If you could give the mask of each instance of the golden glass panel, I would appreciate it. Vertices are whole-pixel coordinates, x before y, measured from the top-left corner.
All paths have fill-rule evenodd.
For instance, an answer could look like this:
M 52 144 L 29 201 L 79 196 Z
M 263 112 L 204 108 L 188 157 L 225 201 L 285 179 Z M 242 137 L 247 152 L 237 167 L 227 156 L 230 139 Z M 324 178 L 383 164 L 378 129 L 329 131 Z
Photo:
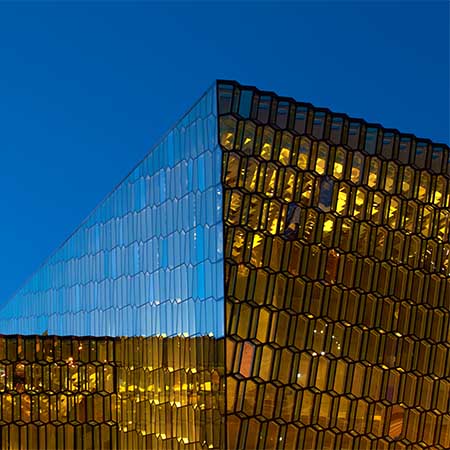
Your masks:
M 323 222 L 322 237 L 322 242 L 325 244 L 323 245 L 332 246 L 334 232 L 335 224 L 335 219 L 334 215 L 330 214 L 326 214 Z
M 423 202 L 427 202 L 430 190 L 431 180 L 431 175 L 424 171 L 420 173 L 420 179 L 418 189 L 418 199 Z
M 289 165 L 291 160 L 293 148 L 294 139 L 292 135 L 291 134 L 287 132 L 283 132 L 281 140 L 281 146 L 278 159 L 283 165 Z
M 309 248 L 308 260 L 307 258 L 306 274 L 309 278 L 313 279 L 317 278 L 317 276 L 320 266 L 322 253 L 319 247 L 314 245 Z M 305 255 L 306 257 L 306 252 Z
M 287 169 L 284 173 L 283 187 L 282 192 L 282 196 L 283 200 L 289 202 L 293 201 L 294 197 L 294 192 L 296 185 L 296 172 L 292 169 Z
M 404 217 L 404 224 L 405 230 L 406 230 L 411 233 L 415 231 L 415 226 L 416 228 L 417 222 L 418 206 L 416 202 L 412 201 L 411 201 L 407 203 L 407 206 L 406 213 Z
M 320 175 L 322 175 L 326 173 L 327 161 L 330 150 L 328 145 L 322 142 L 318 144 L 318 147 L 315 167 L 315 171 Z
M 344 394 L 346 391 L 346 384 L 348 373 L 347 374 L 348 368 L 348 363 L 341 359 L 337 360 L 334 382 L 333 386 L 333 390 L 339 394 Z
M 240 223 L 240 216 L 241 212 L 242 212 L 240 207 L 243 200 L 243 194 L 237 190 L 232 192 L 230 202 L 229 210 L 228 214 L 230 218 L 230 222 L 236 225 Z
M 265 385 L 263 404 L 263 408 L 262 412 L 264 417 L 271 419 L 273 416 L 274 409 L 276 405 L 276 401 L 277 391 L 276 387 L 273 384 L 269 383 Z
M 236 131 L 237 121 L 234 117 L 230 116 L 222 116 L 220 119 L 220 142 L 222 147 L 228 150 L 232 150 L 234 145 L 234 140 Z
M 353 154 L 352 163 L 351 174 L 350 178 L 353 183 L 358 184 L 360 183 L 362 177 L 363 169 L 364 159 L 363 155 L 359 152 L 354 152 Z
M 425 415 L 425 419 L 423 435 L 423 441 L 428 445 L 432 445 L 434 442 L 434 437 L 435 431 L 437 427 L 437 416 L 432 412 L 427 412 Z
M 277 174 L 278 170 L 277 167 L 273 164 L 268 164 L 266 167 L 264 178 L 263 193 L 269 197 L 273 197 L 275 193 L 276 187 Z
M 307 425 L 312 423 L 312 419 L 315 397 L 313 393 L 309 390 L 304 390 L 302 396 L 301 405 L 300 422 Z
M 255 289 L 254 295 L 254 299 L 256 303 L 261 305 L 265 303 L 265 295 L 267 291 L 268 275 L 267 271 L 261 270 L 257 270 Z
M 270 201 L 269 206 L 267 221 L 267 226 L 266 228 L 270 234 L 274 235 L 277 234 L 279 227 L 283 230 L 283 222 L 280 217 L 281 209 L 281 204 L 276 201 Z
M 448 414 L 447 414 L 442 416 L 442 421 L 439 440 L 440 445 L 444 448 L 450 448 L 450 415 Z
M 241 263 L 238 267 L 236 279 L 234 289 L 234 296 L 239 300 L 243 301 L 246 299 L 247 285 L 249 274 L 249 269 Z M 173 364 L 169 364 L 169 367 L 173 367 Z
M 309 160 L 311 152 L 311 148 L 312 144 L 310 139 L 304 136 L 303 135 L 300 139 L 300 143 L 298 151 L 297 165 L 300 169 L 304 170 L 308 169 L 309 164 Z
M 415 172 L 413 168 L 407 166 L 403 168 L 402 180 L 401 187 L 401 193 L 407 198 L 411 198 L 414 188 L 414 184 Z
M 439 242 L 443 242 L 447 240 L 450 232 L 450 211 L 444 210 L 440 211 L 439 210 L 439 214 L 437 224 L 437 238 Z
M 391 197 L 389 205 L 389 209 L 387 210 L 388 216 L 387 224 L 392 228 L 395 229 L 398 227 L 400 212 L 401 203 L 400 200 L 395 197 Z
M 361 187 L 358 187 L 356 191 L 354 205 L 354 209 L 353 214 L 355 218 L 359 219 L 363 219 L 365 215 L 365 210 L 367 199 L 367 193 L 365 189 Z
M 296 425 L 288 424 L 287 429 L 285 441 L 285 449 L 288 450 L 297 450 L 298 448 L 297 443 L 298 441 L 299 429 Z
M 284 349 L 281 354 L 280 369 L 279 367 L 278 377 L 281 382 L 286 385 L 290 383 L 291 379 L 291 371 L 293 356 L 292 352 L 288 349 Z
M 228 160 L 226 166 L 225 182 L 231 187 L 236 187 L 239 175 L 239 168 L 240 160 L 239 156 L 233 153 L 229 153 L 227 156 Z
M 345 252 L 350 251 L 352 245 L 353 233 L 354 222 L 350 219 L 345 218 L 347 219 L 342 220 L 341 225 L 340 236 L 340 240 L 339 245 L 342 250 L 347 251 Z
M 388 436 L 394 439 L 400 438 L 402 434 L 403 430 L 404 422 L 404 416 L 405 412 L 403 407 L 399 405 L 395 405 L 391 408 L 390 415 L 388 426 Z
M 337 415 L 336 426 L 339 430 L 344 431 L 348 429 L 348 425 L 351 408 L 351 400 L 345 396 L 341 396 L 339 399 L 339 405 Z
M 371 430 L 373 434 L 377 437 L 383 437 L 383 430 L 386 419 L 387 408 L 386 405 L 377 402 L 375 404 Z
M 445 276 L 449 276 L 450 274 L 450 245 L 446 243 L 443 247 L 442 254 L 442 261 L 440 270 L 444 275 Z
M 356 363 L 353 368 L 353 376 L 351 388 L 351 393 L 357 397 L 361 397 L 363 393 L 363 390 L 366 377 L 366 366 L 360 363 Z M 354 350 L 359 348 L 358 343 L 351 343 L 354 349 L 353 353 L 358 353 Z M 360 338 L 360 335 L 355 335 L 356 339 Z M 351 358 L 354 359 L 356 358 Z
M 340 256 L 338 252 L 333 249 L 328 252 L 328 253 L 326 265 L 325 270 L 325 280 L 331 283 L 332 283 L 336 282 L 338 270 Z
M 270 257 L 265 260 L 269 262 L 268 266 L 275 271 L 280 271 L 281 265 L 281 259 L 283 255 L 284 241 L 278 237 L 274 237 L 276 238 L 271 239 L 271 244 L 272 243 L 270 251 Z M 267 245 L 267 251 L 269 248 Z
M 445 206 L 445 195 L 447 187 L 447 183 L 446 179 L 442 176 L 437 176 L 439 177 L 434 177 L 434 184 L 432 192 L 432 200 L 431 200 L 436 206 L 441 207 Z
M 261 379 L 265 381 L 269 381 L 271 378 L 271 372 L 273 356 L 273 349 L 270 347 L 265 346 L 262 351 L 261 364 L 259 370 L 259 375 Z
M 363 399 L 358 399 L 357 403 L 354 426 L 355 431 L 362 434 L 365 433 L 368 416 L 368 406 L 367 402 Z
M 368 254 L 370 241 L 371 231 L 371 227 L 369 224 L 365 223 L 361 223 L 359 226 L 358 235 L 358 239 L 356 244 L 357 246 L 357 252 L 363 256 L 367 256 Z
M 382 228 L 378 228 L 376 233 L 375 240 L 375 250 L 374 254 L 379 260 L 383 260 L 384 258 L 388 242 L 387 243 L 388 237 L 388 232 L 386 229 Z
M 426 246 L 424 258 L 423 265 L 426 270 L 430 272 L 435 272 L 437 267 L 438 251 L 438 245 L 435 241 L 429 240 Z M 437 302 L 431 297 L 433 293 L 432 288 L 433 284 L 430 282 L 430 294 L 429 303 L 435 306 Z
M 379 192 L 375 192 L 373 196 L 371 211 L 370 217 L 372 221 L 376 224 L 381 224 L 383 215 L 383 211 L 385 198 L 383 194 Z
M 240 229 L 236 229 L 234 233 L 233 240 L 233 246 L 231 250 L 231 256 L 237 260 L 242 261 L 243 251 L 244 251 L 245 237 L 245 233 L 244 231 Z
M 389 193 L 393 193 L 396 191 L 396 187 L 398 176 L 398 165 L 393 162 L 389 162 L 387 165 L 385 178 L 384 183 L 384 189 Z
M 301 203 L 306 206 L 310 206 L 311 205 L 313 189 L 315 183 L 315 179 L 313 175 L 311 174 L 306 173 L 303 178 L 302 190 L 301 195 Z
M 438 393 L 436 405 L 436 409 L 441 412 L 446 412 L 448 407 L 448 400 L 450 397 L 450 381 L 444 378 L 444 379 L 439 380 L 438 385 L 437 383 Z
M 258 323 L 258 327 L 256 333 L 256 339 L 261 342 L 266 342 L 269 330 L 270 320 L 271 315 L 268 309 L 262 308 L 259 312 Z
M 399 263 L 403 261 L 403 254 L 406 238 L 405 240 L 405 235 L 400 231 L 399 231 L 394 232 L 394 233 L 391 245 L 391 260 L 392 260 Z
M 321 395 L 320 402 L 319 416 L 318 421 L 319 425 L 325 428 L 329 427 L 331 417 L 332 402 L 332 398 L 329 394 L 325 393 Z
M 272 159 L 272 155 L 275 136 L 275 131 L 271 128 L 266 126 L 264 128 L 261 148 L 259 154 L 263 159 L 270 160 Z
M 336 151 L 333 169 L 333 175 L 336 179 L 340 180 L 344 178 L 345 165 L 347 153 L 344 149 L 339 147 Z
M 263 200 L 259 196 L 251 195 L 248 210 L 247 225 L 254 230 L 258 229 L 260 224 L 260 220 L 263 204 Z
M 244 188 L 253 193 L 256 189 L 257 185 L 257 179 L 259 170 L 259 166 L 256 160 L 252 158 L 247 159 L 244 181 Z
M 376 159 L 375 157 L 370 159 L 370 163 L 368 179 L 367 183 L 370 188 L 375 190 L 378 186 L 380 176 L 381 166 L 381 162 L 377 157 Z
M 242 152 L 249 155 L 253 153 L 254 144 L 255 142 L 256 126 L 252 122 L 246 121 L 245 123 L 243 135 L 241 148 Z
M 316 229 L 315 228 L 317 224 L 318 220 L 318 216 L 319 217 L 317 212 L 313 210 L 309 210 L 306 217 L 305 224 L 303 228 L 303 238 L 307 241 L 313 243 L 315 240 L 315 233 Z
M 345 215 L 347 211 L 350 190 L 349 186 L 344 183 L 340 185 L 338 192 L 337 203 L 335 209 L 338 215 Z
M 426 237 L 430 237 L 432 232 L 433 221 L 434 215 L 434 209 L 430 206 L 425 206 L 422 211 L 422 220 L 421 233 Z
M 287 289 L 288 281 L 287 277 L 282 274 L 277 274 L 276 276 L 275 287 L 273 292 L 272 303 L 276 308 L 280 309 L 284 309 L 284 305 L 286 294 Z
M 258 446 L 260 442 L 260 429 L 261 423 L 257 420 L 252 418 L 249 422 L 249 428 L 253 431 L 249 433 L 247 433 L 246 443 L 245 444 L 245 448 L 254 448 L 254 449 L 258 448 Z
M 413 442 L 417 440 L 417 436 L 419 427 L 420 413 L 417 411 L 412 409 L 407 412 L 406 429 L 405 438 Z
M 267 434 L 265 444 L 265 448 L 267 448 L 267 450 L 273 450 L 277 449 L 279 441 L 279 430 L 280 426 L 277 423 L 273 422 L 269 422 L 267 429 Z

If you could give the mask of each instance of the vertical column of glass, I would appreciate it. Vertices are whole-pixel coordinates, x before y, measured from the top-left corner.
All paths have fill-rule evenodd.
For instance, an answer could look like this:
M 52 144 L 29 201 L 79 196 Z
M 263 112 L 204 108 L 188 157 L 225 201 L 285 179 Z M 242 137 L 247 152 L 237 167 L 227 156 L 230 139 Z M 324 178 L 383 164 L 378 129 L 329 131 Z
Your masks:
M 75 335 L 142 336 L 207 335 L 219 337 L 223 335 L 222 191 L 220 182 L 221 152 L 217 144 L 217 125 L 215 87 L 212 87 L 149 153 L 11 299 L 0 307 L 0 329 L 2 333 Z

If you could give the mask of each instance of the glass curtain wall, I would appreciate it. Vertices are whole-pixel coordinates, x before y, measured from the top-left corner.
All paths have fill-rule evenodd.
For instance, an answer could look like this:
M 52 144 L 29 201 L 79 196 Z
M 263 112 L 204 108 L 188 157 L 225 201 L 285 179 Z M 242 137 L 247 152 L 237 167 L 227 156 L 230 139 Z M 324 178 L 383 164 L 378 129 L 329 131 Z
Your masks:
M 36 334 L 112 336 L 195 335 L 211 335 L 218 337 L 223 336 L 223 284 L 221 154 L 217 141 L 216 95 L 213 86 L 148 154 L 116 188 L 10 300 L 0 307 L 0 329 L 5 333 Z
M 224 153 L 224 194 L 226 313 L 226 386 L 228 449 L 298 450 L 339 449 L 450 449 L 450 261 L 450 164 L 448 147 L 363 122 L 232 82 L 219 83 L 220 144 Z
M 9 335 L 0 337 L 0 448 L 17 449 L 165 449 L 220 449 L 222 440 L 224 302 L 223 285 L 223 242 L 221 173 L 222 153 L 217 140 L 216 89 L 214 85 L 165 136 L 10 300 L 0 306 L 0 332 Z

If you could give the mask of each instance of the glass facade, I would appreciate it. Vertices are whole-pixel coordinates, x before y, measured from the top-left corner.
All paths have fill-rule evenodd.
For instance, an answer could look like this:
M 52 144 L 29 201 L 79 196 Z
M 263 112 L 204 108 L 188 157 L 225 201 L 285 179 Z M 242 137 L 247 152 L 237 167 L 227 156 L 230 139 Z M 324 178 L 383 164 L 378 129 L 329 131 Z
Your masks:
M 442 450 L 450 448 L 450 148 L 374 125 L 230 81 L 218 81 L 10 300 L 0 306 L 0 441 L 0 446 L 9 449 L 103 449 L 352 450 Z
M 54 450 L 182 449 L 195 449 L 200 448 L 221 449 L 222 417 L 220 406 L 223 402 L 222 374 L 223 346 L 220 340 L 208 336 L 192 337 L 177 336 L 172 338 L 157 337 L 139 338 L 28 336 L 0 336 L 0 445 L 1 449 Z
M 224 188 L 226 315 L 226 420 L 229 449 L 317 450 L 354 449 L 450 449 L 450 243 L 450 164 L 448 147 L 356 120 L 235 83 L 219 83 L 220 142 L 224 153 Z

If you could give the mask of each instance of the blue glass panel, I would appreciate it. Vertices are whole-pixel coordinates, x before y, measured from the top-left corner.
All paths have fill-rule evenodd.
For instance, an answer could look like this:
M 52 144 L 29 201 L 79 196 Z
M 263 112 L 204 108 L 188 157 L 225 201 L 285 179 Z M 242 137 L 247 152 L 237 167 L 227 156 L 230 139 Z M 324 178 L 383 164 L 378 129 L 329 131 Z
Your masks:
M 224 332 L 222 225 L 221 150 L 217 143 L 216 87 L 212 87 L 148 154 L 122 182 L 93 212 L 64 244 L 52 255 L 14 296 L 0 306 L 0 331 L 6 334 L 34 334 L 134 336 L 213 335 L 221 338 Z

